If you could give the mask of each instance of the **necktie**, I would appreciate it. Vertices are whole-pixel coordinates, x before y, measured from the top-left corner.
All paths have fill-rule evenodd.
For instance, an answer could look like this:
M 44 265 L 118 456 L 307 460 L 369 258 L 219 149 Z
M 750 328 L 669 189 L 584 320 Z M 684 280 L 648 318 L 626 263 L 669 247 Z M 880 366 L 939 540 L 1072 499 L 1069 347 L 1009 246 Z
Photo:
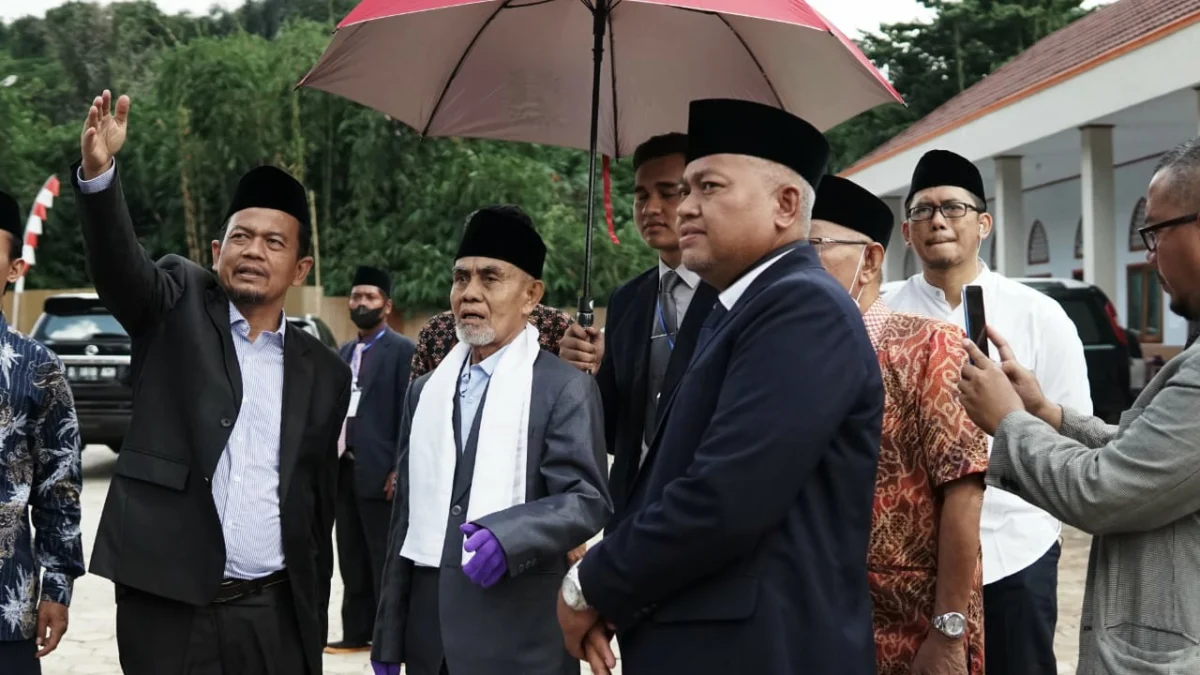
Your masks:
M 352 393 L 358 390 L 358 378 L 361 361 L 365 346 L 363 342 L 358 342 L 355 347 L 350 365 L 352 372 Z M 346 433 L 349 416 L 344 420 L 338 440 L 338 454 L 339 458 L 343 455 L 346 449 Z
M 644 428 L 644 440 L 648 445 L 654 432 L 657 406 L 660 396 L 663 381 L 670 359 L 678 323 L 677 318 L 677 308 L 674 293 L 675 287 L 681 280 L 675 271 L 667 271 L 661 278 L 651 338 L 647 404 Z
M 727 310 L 722 303 L 718 301 L 714 305 L 699 332 L 697 339 L 697 344 L 693 356 L 699 354 L 704 347 L 711 339 L 717 327 L 726 314 Z

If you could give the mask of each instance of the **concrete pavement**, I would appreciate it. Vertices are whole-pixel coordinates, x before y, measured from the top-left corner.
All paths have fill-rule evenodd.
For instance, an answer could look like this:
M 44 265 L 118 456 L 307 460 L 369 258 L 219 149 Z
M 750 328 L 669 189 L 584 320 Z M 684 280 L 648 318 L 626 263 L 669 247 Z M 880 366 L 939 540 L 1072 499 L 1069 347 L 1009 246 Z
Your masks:
M 58 650 L 43 662 L 44 675 L 121 675 L 115 640 L 115 609 L 112 586 L 107 580 L 88 575 L 76 582 L 68 632 Z M 1073 673 L 1076 665 L 1078 625 L 1088 553 L 1089 536 L 1066 527 L 1059 577 L 1059 619 L 1056 646 L 1060 673 Z M 100 512 L 104 501 L 116 456 L 106 448 L 93 446 L 84 451 L 83 526 L 85 553 L 89 558 Z M 365 654 L 338 656 L 325 655 L 324 675 L 371 675 Z M 330 633 L 336 640 L 341 630 L 339 610 L 342 591 L 339 574 L 335 571 L 331 601 Z

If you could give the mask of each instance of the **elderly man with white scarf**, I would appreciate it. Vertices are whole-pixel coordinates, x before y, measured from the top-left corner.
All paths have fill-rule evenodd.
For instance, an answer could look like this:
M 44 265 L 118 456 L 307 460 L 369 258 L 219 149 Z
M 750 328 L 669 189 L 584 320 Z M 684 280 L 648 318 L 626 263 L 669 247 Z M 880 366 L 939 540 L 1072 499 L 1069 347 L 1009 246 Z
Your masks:
M 411 384 L 402 414 L 397 489 L 371 657 L 376 674 L 396 675 L 402 662 L 408 675 L 557 675 L 579 672 L 579 663 L 565 652 L 555 613 L 557 592 L 568 567 L 567 553 L 600 531 L 611 513 L 600 394 L 592 378 L 539 347 L 537 330 L 526 320 L 545 292 L 541 278 L 546 250 L 529 217 L 516 206 L 491 206 L 471 214 L 454 264 L 451 300 L 459 342 L 437 368 Z

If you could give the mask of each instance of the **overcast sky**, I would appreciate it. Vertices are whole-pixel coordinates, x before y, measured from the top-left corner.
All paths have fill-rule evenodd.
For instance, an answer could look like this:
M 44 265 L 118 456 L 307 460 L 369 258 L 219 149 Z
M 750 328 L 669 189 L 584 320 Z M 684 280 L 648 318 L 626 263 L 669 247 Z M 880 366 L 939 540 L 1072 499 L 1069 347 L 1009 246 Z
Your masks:
M 858 31 L 875 29 L 879 24 L 910 20 L 914 18 L 927 16 L 926 11 L 916 0 L 809 0 L 813 6 L 847 34 L 854 36 Z M 43 15 L 47 9 L 62 4 L 62 0 L 0 0 L 0 18 L 8 21 L 28 14 Z M 214 5 L 230 8 L 242 5 L 242 0 L 156 0 L 156 4 L 167 13 L 186 11 L 196 14 L 204 14 Z

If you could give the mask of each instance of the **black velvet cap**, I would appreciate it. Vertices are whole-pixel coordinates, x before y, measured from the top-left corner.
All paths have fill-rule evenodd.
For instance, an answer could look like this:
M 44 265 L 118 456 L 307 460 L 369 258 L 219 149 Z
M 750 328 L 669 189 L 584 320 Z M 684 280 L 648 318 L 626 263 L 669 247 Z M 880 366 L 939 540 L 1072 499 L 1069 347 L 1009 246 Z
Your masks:
M 385 271 L 377 268 L 366 266 L 358 266 L 353 279 L 352 287 L 356 286 L 365 285 L 378 287 L 383 293 L 385 297 L 390 296 L 392 288 L 392 280 L 389 274 Z
M 15 240 L 21 240 L 24 233 L 24 224 L 21 214 L 21 210 L 15 198 L 3 192 L 0 192 L 0 230 L 10 232 Z
M 546 255 L 545 243 L 534 229 L 531 218 L 516 206 L 490 206 L 472 214 L 467 224 L 455 258 L 457 260 L 466 257 L 484 257 L 509 262 L 536 279 L 541 279 Z
M 753 156 L 780 164 L 795 171 L 815 188 L 825 173 L 830 151 L 828 142 L 822 133 L 806 121 L 781 109 L 755 102 L 730 99 L 705 99 L 692 101 L 689 110 L 688 146 L 687 157 L 688 162 L 713 154 L 733 154 Z
M 917 192 L 933 187 L 949 186 L 963 188 L 986 203 L 986 196 L 982 178 L 979 171 L 972 162 L 957 154 L 946 150 L 931 150 L 920 159 L 913 173 L 910 190 L 905 201 L 906 208 L 911 205 L 911 201 Z
M 303 185 L 288 173 L 274 166 L 264 165 L 251 170 L 242 176 L 226 215 L 226 222 L 236 212 L 249 208 L 265 208 L 281 211 L 296 218 L 304 230 L 312 230 L 306 191 Z
M 864 188 L 849 180 L 835 175 L 827 175 L 821 181 L 814 206 L 812 218 L 834 223 L 861 233 L 880 244 L 886 249 L 894 226 L 894 216 L 887 204 Z

